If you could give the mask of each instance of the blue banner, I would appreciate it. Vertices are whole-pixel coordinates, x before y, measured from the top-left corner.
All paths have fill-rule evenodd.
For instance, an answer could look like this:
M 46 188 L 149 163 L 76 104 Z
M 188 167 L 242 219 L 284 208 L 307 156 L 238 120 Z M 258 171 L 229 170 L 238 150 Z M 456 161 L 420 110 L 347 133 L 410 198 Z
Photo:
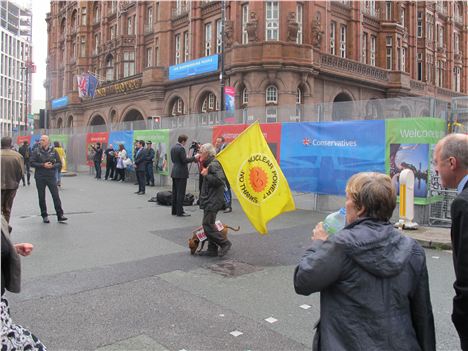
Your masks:
M 177 65 L 169 66 L 169 80 L 181 79 L 218 70 L 218 55 L 213 55 L 211 56 L 203 57 L 199 59 L 188 61 Z
M 286 123 L 282 124 L 281 145 L 281 167 L 292 190 L 303 192 L 312 192 L 321 194 L 344 195 L 346 182 L 353 174 L 364 171 L 373 171 L 385 173 L 385 121 L 350 121 L 348 122 L 302 123 Z
M 52 100 L 51 105 L 52 110 L 61 108 L 65 107 L 69 104 L 69 100 L 68 96 L 63 96 L 63 97 L 56 99 Z
M 119 148 L 119 144 L 123 144 L 129 158 L 133 159 L 133 131 L 129 130 L 125 131 L 114 131 L 109 133 L 108 145 L 112 144 L 113 145 L 113 149 L 117 151 Z

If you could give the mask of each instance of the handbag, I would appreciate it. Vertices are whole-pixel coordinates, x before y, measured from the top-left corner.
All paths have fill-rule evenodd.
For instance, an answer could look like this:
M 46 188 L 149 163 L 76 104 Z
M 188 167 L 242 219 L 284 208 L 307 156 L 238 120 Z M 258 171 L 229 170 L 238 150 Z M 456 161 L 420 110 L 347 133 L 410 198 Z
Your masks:
M 127 158 L 123 160 L 123 164 L 126 168 L 127 167 L 133 164 L 133 161 L 129 158 Z

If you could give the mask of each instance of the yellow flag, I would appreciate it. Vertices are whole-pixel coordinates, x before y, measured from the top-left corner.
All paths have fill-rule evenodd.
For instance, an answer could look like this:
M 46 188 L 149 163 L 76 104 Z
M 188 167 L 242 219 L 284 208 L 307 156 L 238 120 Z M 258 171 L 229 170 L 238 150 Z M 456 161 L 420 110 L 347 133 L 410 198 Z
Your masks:
M 266 223 L 281 213 L 294 210 L 295 206 L 289 186 L 264 137 L 258 122 L 255 122 L 244 131 L 221 152 L 216 156 L 221 164 L 232 189 L 236 195 L 242 208 L 255 229 L 262 234 L 268 233 Z

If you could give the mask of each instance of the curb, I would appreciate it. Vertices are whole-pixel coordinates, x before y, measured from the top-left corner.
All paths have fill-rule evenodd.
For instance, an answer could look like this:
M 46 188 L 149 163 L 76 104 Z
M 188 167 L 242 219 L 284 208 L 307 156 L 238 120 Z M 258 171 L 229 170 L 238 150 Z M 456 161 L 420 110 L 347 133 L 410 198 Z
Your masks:
M 414 239 L 424 248 L 440 250 L 452 250 L 452 244 L 450 243 L 437 242 L 428 240 L 412 238 Z

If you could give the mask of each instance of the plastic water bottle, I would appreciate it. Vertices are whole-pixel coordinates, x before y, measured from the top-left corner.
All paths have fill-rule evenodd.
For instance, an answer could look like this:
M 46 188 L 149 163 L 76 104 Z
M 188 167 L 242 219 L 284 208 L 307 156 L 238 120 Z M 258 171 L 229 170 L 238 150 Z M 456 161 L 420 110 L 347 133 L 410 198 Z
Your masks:
M 340 208 L 340 210 L 335 212 L 328 215 L 323 222 L 323 227 L 329 236 L 334 234 L 343 229 L 346 223 L 346 213 L 345 208 Z

